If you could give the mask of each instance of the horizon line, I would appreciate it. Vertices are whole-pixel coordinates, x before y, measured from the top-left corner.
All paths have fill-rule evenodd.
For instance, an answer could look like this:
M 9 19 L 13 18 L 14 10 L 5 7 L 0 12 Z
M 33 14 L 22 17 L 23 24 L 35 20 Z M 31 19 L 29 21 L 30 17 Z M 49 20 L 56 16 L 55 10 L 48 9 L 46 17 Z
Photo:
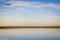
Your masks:
M 0 29 L 5 29 L 16 28 L 59 28 L 60 30 L 60 26 L 0 26 Z

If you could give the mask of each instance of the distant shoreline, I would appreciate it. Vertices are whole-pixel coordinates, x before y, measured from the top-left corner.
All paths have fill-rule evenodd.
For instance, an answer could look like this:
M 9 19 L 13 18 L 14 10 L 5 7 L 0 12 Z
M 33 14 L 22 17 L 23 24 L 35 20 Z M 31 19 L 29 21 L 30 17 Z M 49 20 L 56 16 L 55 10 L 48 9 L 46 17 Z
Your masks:
M 60 26 L 0 26 L 0 29 L 4 29 L 13 28 L 60 28 Z

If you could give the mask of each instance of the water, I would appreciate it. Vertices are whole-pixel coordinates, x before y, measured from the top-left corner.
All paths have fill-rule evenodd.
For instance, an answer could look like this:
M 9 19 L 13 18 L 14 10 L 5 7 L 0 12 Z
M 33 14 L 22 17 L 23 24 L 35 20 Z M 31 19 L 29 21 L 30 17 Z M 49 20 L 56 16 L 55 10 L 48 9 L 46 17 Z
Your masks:
M 0 40 L 60 40 L 60 29 L 46 29 L 42 28 L 44 29 L 40 28 L 17 28 L 15 29 L 0 29 Z
M 31 37 L 33 38 L 29 37 L 29 38 L 25 36 L 26 37 L 16 37 L 8 38 L 8 40 L 60 40 L 60 37 L 47 37 L 43 38 L 39 37 Z

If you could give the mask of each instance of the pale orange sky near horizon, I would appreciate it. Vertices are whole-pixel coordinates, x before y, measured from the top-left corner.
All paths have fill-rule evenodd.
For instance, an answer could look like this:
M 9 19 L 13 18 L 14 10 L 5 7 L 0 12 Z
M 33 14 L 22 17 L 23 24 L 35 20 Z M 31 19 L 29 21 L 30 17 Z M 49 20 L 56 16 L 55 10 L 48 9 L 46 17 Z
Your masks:
M 16 18 L 12 17 L 11 18 L 9 17 L 5 17 L 7 18 L 3 17 L 1 18 L 0 22 L 0 26 L 60 26 L 60 20 L 58 16 L 45 16 L 47 17 L 35 18 L 31 19 L 33 18 L 22 17 L 24 18 L 20 17 Z M 7 13 L 7 15 L 8 15 L 8 14 Z
M 32 19 L 26 18 L 21 19 L 17 18 L 19 19 L 15 18 L 17 19 L 12 18 L 14 19 L 10 18 L 5 18 L 7 19 L 3 18 L 2 19 L 0 23 L 0 26 L 60 26 L 60 20 L 59 22 L 60 18 L 58 21 L 58 17 L 52 17 L 54 16 L 48 17 L 50 16 L 44 18 L 40 19 L 42 18 L 39 19 L 39 18 Z M 5 21 L 4 22 L 4 20 L 5 20 Z M 19 22 L 19 20 L 20 20 L 20 21 Z

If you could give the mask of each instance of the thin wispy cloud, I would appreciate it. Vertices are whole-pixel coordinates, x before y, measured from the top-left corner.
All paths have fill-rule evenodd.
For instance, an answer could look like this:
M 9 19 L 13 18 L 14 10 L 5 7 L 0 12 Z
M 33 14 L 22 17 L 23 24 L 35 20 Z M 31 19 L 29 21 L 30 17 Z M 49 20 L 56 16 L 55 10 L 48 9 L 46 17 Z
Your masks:
M 40 8 L 45 7 L 49 7 L 57 9 L 60 9 L 60 4 L 51 3 L 45 4 L 47 3 L 44 3 L 40 2 L 42 3 L 38 2 L 31 2 L 19 1 L 9 1 L 11 2 L 7 2 L 7 4 L 3 6 L 6 7 L 10 7 L 21 6 L 30 7 L 28 6 L 35 8 Z M 8 4 L 9 4 L 9 5 L 8 6 Z

